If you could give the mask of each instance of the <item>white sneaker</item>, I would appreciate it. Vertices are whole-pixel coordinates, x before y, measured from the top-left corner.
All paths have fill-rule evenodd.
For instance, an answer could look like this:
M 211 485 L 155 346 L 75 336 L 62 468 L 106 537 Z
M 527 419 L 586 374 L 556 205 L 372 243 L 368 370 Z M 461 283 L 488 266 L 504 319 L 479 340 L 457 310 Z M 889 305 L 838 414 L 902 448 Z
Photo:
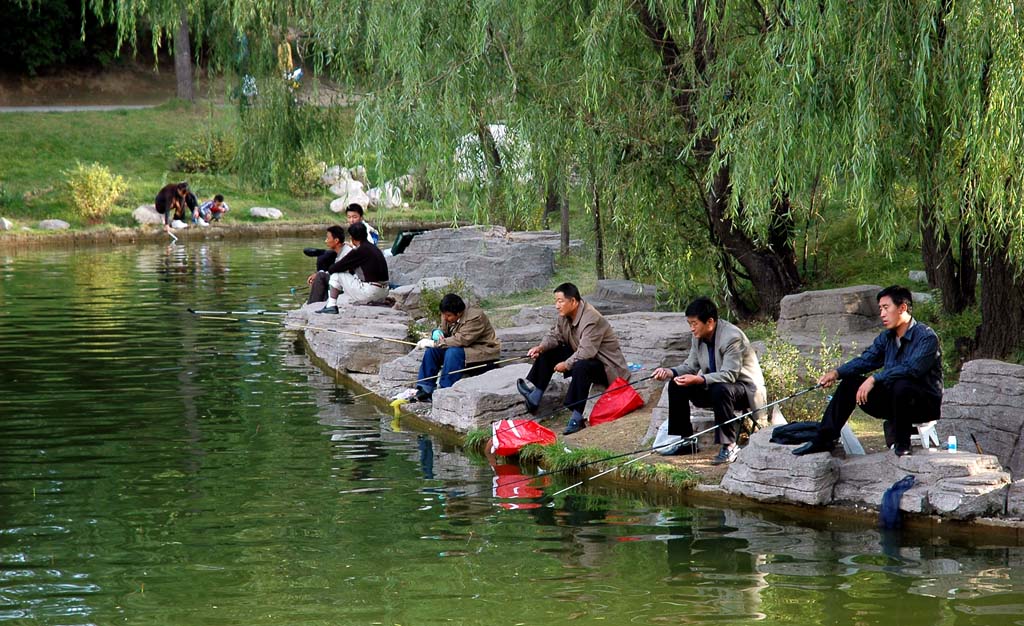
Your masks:
M 173 220 L 171 223 L 171 227 L 175 229 L 184 229 L 188 227 L 186 223 L 180 220 Z
M 196 218 L 196 224 L 202 227 L 206 227 L 210 225 L 206 222 L 203 218 Z

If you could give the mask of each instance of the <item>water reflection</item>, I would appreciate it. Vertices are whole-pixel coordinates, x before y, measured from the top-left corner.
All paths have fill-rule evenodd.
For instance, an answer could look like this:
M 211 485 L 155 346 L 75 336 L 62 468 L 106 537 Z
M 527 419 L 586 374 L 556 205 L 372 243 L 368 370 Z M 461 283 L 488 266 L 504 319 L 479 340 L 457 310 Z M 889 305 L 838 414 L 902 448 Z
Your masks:
M 409 431 L 385 407 L 363 400 L 309 363 L 291 335 L 274 326 L 197 320 L 184 309 L 286 309 L 298 303 L 287 287 L 309 272 L 298 241 L 222 243 L 0 254 L 0 562 L 0 622 L 55 624 L 153 623 L 294 624 L 400 623 L 651 624 L 702 622 L 804 624 L 1017 624 L 1024 601 L 1021 548 L 966 544 L 937 537 L 797 523 L 766 513 L 665 505 L 653 495 L 592 482 L 550 505 L 543 496 L 571 483 L 569 478 L 465 453 L 428 435 Z

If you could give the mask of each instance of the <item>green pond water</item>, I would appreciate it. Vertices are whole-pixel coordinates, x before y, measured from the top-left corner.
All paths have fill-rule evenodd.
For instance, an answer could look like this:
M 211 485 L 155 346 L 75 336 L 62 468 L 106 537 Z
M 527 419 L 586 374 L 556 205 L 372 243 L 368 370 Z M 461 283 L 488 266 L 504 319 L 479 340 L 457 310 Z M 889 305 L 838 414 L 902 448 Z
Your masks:
M 299 250 L 315 240 L 256 241 L 0 251 L 0 624 L 300 625 L 393 624 L 819 624 L 1024 624 L 1024 550 L 985 539 L 885 534 L 864 525 L 795 522 L 767 513 L 687 506 L 594 481 L 547 506 L 509 496 L 517 467 L 492 468 L 487 461 L 405 428 L 380 404 L 365 402 L 318 370 L 280 325 L 196 319 L 185 308 L 287 310 L 301 301 L 310 262 Z M 571 484 L 569 477 L 542 477 L 518 495 L 535 495 Z

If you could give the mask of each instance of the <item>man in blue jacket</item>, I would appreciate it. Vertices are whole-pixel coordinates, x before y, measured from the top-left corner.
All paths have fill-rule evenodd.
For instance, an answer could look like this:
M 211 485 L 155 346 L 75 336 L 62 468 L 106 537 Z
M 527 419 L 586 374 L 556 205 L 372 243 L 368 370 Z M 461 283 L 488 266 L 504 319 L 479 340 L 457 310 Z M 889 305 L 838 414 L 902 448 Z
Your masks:
M 912 318 L 912 294 L 907 288 L 893 285 L 884 289 L 877 296 L 880 317 L 885 329 L 862 355 L 821 376 L 817 383 L 825 387 L 841 381 L 824 413 L 816 438 L 793 451 L 797 455 L 831 451 L 842 428 L 857 405 L 870 416 L 886 420 L 886 444 L 893 445 L 896 456 L 910 455 L 910 438 L 913 424 L 929 422 L 939 418 L 942 394 L 941 348 L 936 333 L 930 328 Z

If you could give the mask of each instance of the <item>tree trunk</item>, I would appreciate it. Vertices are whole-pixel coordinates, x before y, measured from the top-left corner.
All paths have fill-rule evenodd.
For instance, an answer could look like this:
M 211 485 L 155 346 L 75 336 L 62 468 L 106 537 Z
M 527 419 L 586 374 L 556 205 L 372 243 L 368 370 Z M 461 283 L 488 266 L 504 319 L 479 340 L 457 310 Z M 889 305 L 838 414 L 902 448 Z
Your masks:
M 926 202 L 921 208 L 922 256 L 929 287 L 940 289 L 944 311 L 950 314 L 959 314 L 976 303 L 977 269 L 966 223 L 960 237 L 958 255 L 954 255 L 954 249 L 947 229 L 935 223 L 933 217 L 935 208 Z
M 711 238 L 721 250 L 744 268 L 755 291 L 756 307 L 743 303 L 735 285 L 735 276 L 726 276 L 734 311 L 742 317 L 754 310 L 760 315 L 774 318 L 778 316 L 782 297 L 799 289 L 801 283 L 792 241 L 793 226 L 786 195 L 772 199 L 775 218 L 768 234 L 768 246 L 760 246 L 738 228 L 727 214 L 728 198 L 731 191 L 729 166 L 723 162 L 716 171 L 703 200 L 708 219 Z M 687 70 L 688 64 L 682 57 L 681 51 L 666 23 L 650 10 L 651 4 L 637 1 L 634 6 L 646 36 L 661 57 L 662 69 L 669 87 L 673 92 L 673 102 L 693 134 L 699 127 L 694 102 L 698 90 L 714 88 L 715 79 L 707 73 L 716 56 L 714 42 L 709 39 L 708 25 L 704 10 L 718 10 L 717 3 L 696 3 L 694 7 L 692 48 L 693 68 L 701 80 L 692 81 Z M 712 131 L 697 138 L 693 153 L 700 171 L 705 171 L 715 155 L 716 132 Z
M 545 208 L 543 218 L 544 227 L 548 228 L 550 215 L 554 213 L 559 213 L 561 222 L 560 226 L 561 244 L 560 254 L 564 255 L 569 252 L 569 208 L 568 199 L 565 193 L 560 179 L 554 178 L 548 182 L 546 192 Z
M 177 85 L 176 94 L 179 99 L 194 102 L 195 98 L 192 68 L 191 52 L 189 32 L 188 14 L 187 9 L 183 6 L 180 13 L 180 23 L 174 38 L 174 54 L 176 81 Z
M 598 281 L 605 279 L 604 262 L 604 246 L 601 219 L 600 194 L 595 183 L 591 183 L 592 199 L 592 206 L 594 222 L 595 250 L 595 268 Z
M 489 175 L 491 190 L 490 202 L 492 210 L 499 210 L 503 208 L 503 163 L 496 142 L 488 124 L 481 118 L 477 125 L 477 134 Z
M 570 249 L 570 230 L 569 213 L 570 209 L 568 195 L 563 195 L 560 207 L 561 215 L 560 228 L 561 254 L 564 255 L 568 254 Z
M 1007 250 L 1006 239 L 991 242 L 982 249 L 981 271 L 982 275 L 981 309 L 982 321 L 975 333 L 974 358 L 1002 358 L 1015 355 L 1024 344 L 1024 282 L 1006 255 Z
M 732 281 L 727 281 L 732 307 L 738 315 L 746 317 L 755 314 L 773 319 L 778 317 L 782 297 L 798 290 L 800 283 L 795 252 L 792 246 L 792 225 L 788 196 L 777 197 L 773 202 L 773 220 L 769 234 L 769 247 L 759 247 L 730 220 L 725 217 L 729 188 L 729 167 L 723 164 L 716 173 L 711 188 L 705 198 L 705 207 L 714 241 L 730 256 L 742 266 L 755 290 L 756 303 L 751 305 L 744 302 Z

